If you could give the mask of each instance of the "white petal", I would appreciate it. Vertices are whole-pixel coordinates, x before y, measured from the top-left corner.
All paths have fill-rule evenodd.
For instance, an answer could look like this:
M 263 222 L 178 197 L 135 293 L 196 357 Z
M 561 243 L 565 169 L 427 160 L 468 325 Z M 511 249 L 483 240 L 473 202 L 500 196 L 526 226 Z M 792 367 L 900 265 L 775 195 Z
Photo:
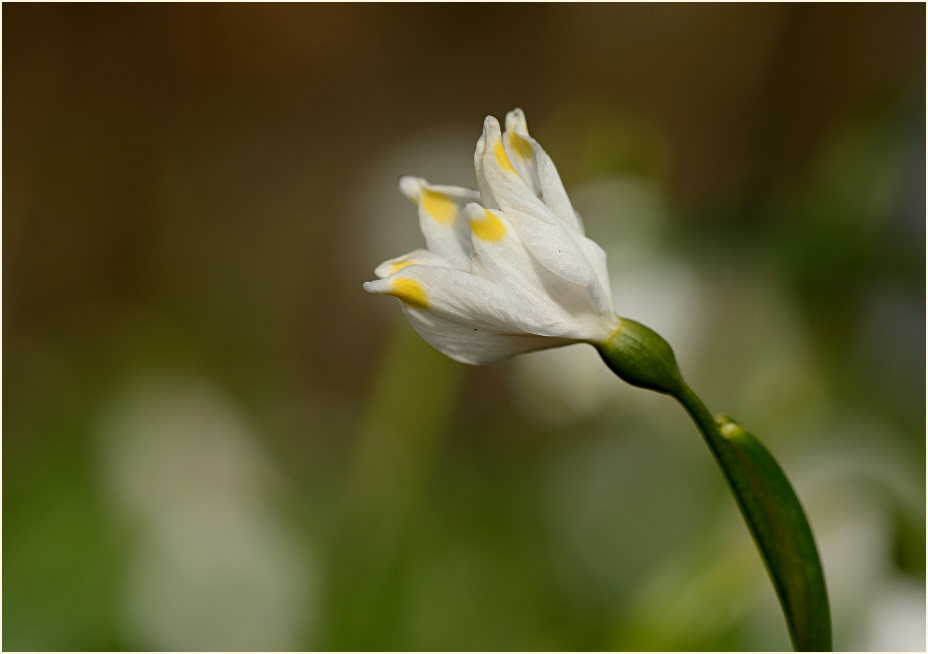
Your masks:
M 514 288 L 537 299 L 541 304 L 550 302 L 543 285 L 539 277 L 532 257 L 506 217 L 500 210 L 488 210 L 474 202 L 465 206 L 464 214 L 472 229 L 472 246 L 471 273 L 502 285 Z
M 589 263 L 595 274 L 600 287 L 602 288 L 604 302 L 601 306 L 601 311 L 610 316 L 614 313 L 612 306 L 612 296 L 610 288 L 610 280 L 607 263 L 607 256 L 604 250 L 594 241 L 584 236 L 580 236 L 575 239 L 578 246 Z
M 459 362 L 474 365 L 489 365 L 522 353 L 570 344 L 576 340 L 525 334 L 510 334 L 482 330 L 452 321 L 441 315 L 420 310 L 404 305 L 400 307 L 410 324 L 424 340 L 447 356 Z
M 364 288 L 369 292 L 394 295 L 403 303 L 403 310 L 412 325 L 432 345 L 447 355 L 460 361 L 477 364 L 490 363 L 521 352 L 599 338 L 599 331 L 591 332 L 588 326 L 565 317 L 562 312 L 554 310 L 546 303 L 539 303 L 533 298 L 475 275 L 451 268 L 412 265 L 387 278 L 365 283 Z
M 562 222 L 584 235 L 584 230 L 581 218 L 573 208 L 552 160 L 536 140 L 530 136 L 523 110 L 516 108 L 506 115 L 506 129 L 503 139 L 514 165 L 524 179 L 528 176 L 532 177 L 536 192 L 542 200 Z M 606 262 L 606 255 L 600 246 L 589 238 L 575 239 L 575 240 L 596 273 L 598 279 L 605 289 L 607 297 L 611 297 L 609 278 Z
M 474 162 L 480 198 L 479 199 L 480 204 L 485 207 L 491 209 L 497 209 L 499 207 L 490 191 L 486 178 L 482 173 L 483 164 L 482 164 L 486 143 L 486 139 L 483 133 L 476 144 L 474 158 Z
M 578 232 L 564 225 L 521 179 L 508 159 L 502 144 L 498 121 L 488 116 L 484 128 L 485 145 L 477 177 L 483 176 L 490 193 L 518 232 L 526 246 L 541 264 L 560 277 L 584 288 L 603 317 L 612 315 L 611 301 L 604 285 L 604 271 L 599 271 L 586 256 L 599 248 L 593 243 L 584 243 L 585 237 Z
M 406 254 L 386 261 L 379 265 L 375 270 L 375 275 L 379 278 L 385 278 L 410 265 L 428 265 L 442 267 L 453 267 L 450 262 L 439 255 L 424 249 L 418 249 Z
M 570 283 L 538 264 L 504 214 L 497 210 L 487 210 L 473 203 L 465 207 L 464 212 L 473 232 L 471 268 L 472 273 L 533 298 L 536 303 L 548 305 L 551 311 L 560 315 L 564 321 L 571 321 L 588 325 L 590 340 L 602 340 L 614 331 L 615 325 L 603 321 L 599 310 L 583 287 Z
M 529 135 L 526 121 L 522 109 L 515 109 L 506 115 L 506 131 L 503 135 L 503 141 L 511 162 L 521 177 L 532 189 L 535 195 L 539 197 L 564 224 L 582 234 L 583 228 L 578 215 L 574 211 L 552 160 L 534 138 Z
M 425 179 L 405 176 L 399 182 L 400 190 L 418 205 L 420 227 L 425 237 L 428 249 L 446 260 L 452 265 L 462 270 L 467 270 L 468 264 L 470 243 L 468 227 L 460 212 L 465 204 L 479 199 L 480 195 L 477 191 L 461 187 L 434 185 L 428 183 Z

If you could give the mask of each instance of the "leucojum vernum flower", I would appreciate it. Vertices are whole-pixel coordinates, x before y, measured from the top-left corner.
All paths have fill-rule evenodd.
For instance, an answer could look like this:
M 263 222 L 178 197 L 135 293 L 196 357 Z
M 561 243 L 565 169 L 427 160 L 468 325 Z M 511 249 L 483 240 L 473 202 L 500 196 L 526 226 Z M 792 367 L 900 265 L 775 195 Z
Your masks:
M 604 343 L 620 323 L 612 307 L 605 253 L 595 242 L 585 236 L 581 220 L 571 205 L 552 160 L 528 133 L 524 114 L 518 108 L 507 115 L 505 133 L 494 117 L 487 117 L 474 156 L 478 190 L 452 186 L 438 186 L 420 178 L 402 177 L 399 189 L 416 204 L 427 249 L 416 250 L 381 264 L 374 273 L 382 279 L 364 284 L 366 291 L 396 296 L 409 322 L 426 341 L 453 359 L 470 364 L 489 364 L 522 352 L 578 342 Z
M 580 217 L 573 208 L 551 158 L 528 131 L 524 114 L 519 108 L 507 113 L 504 132 L 494 117 L 487 116 L 474 155 L 477 188 L 440 185 L 410 175 L 400 179 L 400 191 L 416 204 L 426 246 L 380 264 L 374 271 L 378 279 L 364 284 L 365 291 L 397 297 L 408 322 L 427 342 L 451 358 L 467 364 L 490 364 L 521 353 L 580 342 L 593 344 L 611 370 L 631 384 L 674 396 L 692 417 L 722 469 L 768 569 L 785 614 L 793 645 L 800 650 L 823 650 L 831 648 L 830 616 L 823 574 L 815 542 L 803 510 L 783 471 L 759 440 L 725 415 L 715 418 L 683 380 L 670 346 L 655 332 L 633 320 L 619 317 L 613 308 L 605 252 L 586 235 Z

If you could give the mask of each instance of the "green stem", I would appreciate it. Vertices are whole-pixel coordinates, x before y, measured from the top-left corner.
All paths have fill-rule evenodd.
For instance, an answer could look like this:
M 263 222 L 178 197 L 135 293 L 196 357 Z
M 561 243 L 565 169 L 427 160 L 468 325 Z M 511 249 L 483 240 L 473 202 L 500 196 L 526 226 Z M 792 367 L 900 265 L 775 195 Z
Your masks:
M 726 476 L 731 481 L 722 458 L 727 456 L 727 449 L 724 443 L 724 439 L 719 432 L 715 418 L 701 400 L 690 387 L 684 384 L 681 389 L 673 396 L 679 401 L 696 424 L 716 458 L 726 471 Z

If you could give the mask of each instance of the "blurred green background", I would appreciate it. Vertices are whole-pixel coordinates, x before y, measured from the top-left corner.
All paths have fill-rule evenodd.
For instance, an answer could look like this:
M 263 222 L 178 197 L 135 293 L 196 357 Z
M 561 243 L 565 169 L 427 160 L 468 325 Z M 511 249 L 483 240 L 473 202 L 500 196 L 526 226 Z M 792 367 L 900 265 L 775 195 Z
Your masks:
M 422 245 L 414 209 L 395 189 L 400 174 L 422 175 L 437 183 L 473 185 L 472 153 L 484 116 L 523 107 L 533 132 L 553 157 L 590 234 L 608 251 L 617 310 L 664 333 L 676 349 L 684 374 L 715 412 L 728 412 L 765 441 L 795 483 L 817 535 L 831 594 L 837 649 L 925 650 L 925 5 L 48 5 L 3 6 L 3 649 L 295 649 L 462 650 L 785 649 L 790 643 L 771 586 L 713 459 L 680 408 L 662 396 L 626 387 L 584 345 L 529 355 L 489 368 L 462 367 L 430 349 L 403 321 L 393 299 L 365 295 L 360 286 L 380 261 Z

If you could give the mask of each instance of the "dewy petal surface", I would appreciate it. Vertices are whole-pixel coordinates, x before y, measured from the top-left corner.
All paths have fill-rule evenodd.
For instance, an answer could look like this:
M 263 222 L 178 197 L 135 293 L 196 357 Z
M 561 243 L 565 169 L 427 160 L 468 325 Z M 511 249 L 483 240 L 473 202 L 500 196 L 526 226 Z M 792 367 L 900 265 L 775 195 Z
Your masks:
M 418 205 L 419 221 L 428 246 L 382 263 L 374 272 L 379 279 L 364 284 L 365 291 L 395 296 L 410 323 L 424 339 L 451 358 L 470 364 L 492 363 L 518 353 L 577 342 L 603 343 L 615 331 L 619 321 L 612 308 L 604 253 L 596 243 L 584 236 L 581 222 L 572 207 L 551 159 L 528 133 L 524 114 L 518 109 L 508 113 L 505 135 L 494 117 L 487 117 L 474 154 L 478 191 L 461 187 L 434 185 L 419 177 L 402 177 L 399 189 Z

